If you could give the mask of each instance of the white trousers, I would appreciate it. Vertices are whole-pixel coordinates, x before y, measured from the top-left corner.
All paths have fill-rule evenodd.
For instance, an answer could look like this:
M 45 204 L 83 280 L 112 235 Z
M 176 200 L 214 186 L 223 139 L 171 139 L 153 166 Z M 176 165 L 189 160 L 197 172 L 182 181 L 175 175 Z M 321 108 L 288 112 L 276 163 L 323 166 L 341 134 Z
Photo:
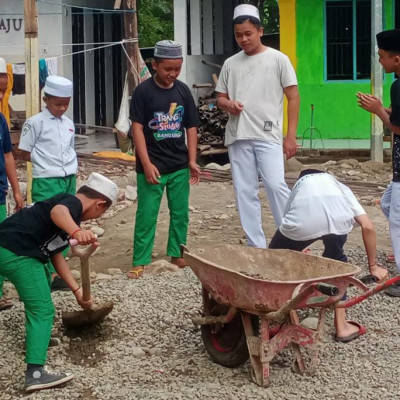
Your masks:
M 389 220 L 389 227 L 392 246 L 394 256 L 396 263 L 397 268 L 400 274 L 400 182 L 391 182 L 388 186 L 381 199 L 381 208 L 384 214 Z
M 261 206 L 258 195 L 259 191 L 259 175 L 265 187 L 276 228 L 280 226 L 286 204 L 290 194 L 290 191 L 284 179 L 284 161 L 282 143 L 257 141 L 251 140 L 241 140 L 234 143 L 228 147 L 234 188 L 238 210 L 242 226 L 248 239 L 248 245 L 253 247 L 266 248 L 267 243 L 265 237 L 262 227 L 262 221 Z

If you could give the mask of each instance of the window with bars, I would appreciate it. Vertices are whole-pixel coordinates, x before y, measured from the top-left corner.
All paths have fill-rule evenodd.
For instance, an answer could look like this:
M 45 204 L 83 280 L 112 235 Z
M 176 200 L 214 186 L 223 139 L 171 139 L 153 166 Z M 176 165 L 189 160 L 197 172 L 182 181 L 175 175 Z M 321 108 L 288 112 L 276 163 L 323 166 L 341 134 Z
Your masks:
M 325 28 L 326 46 L 326 80 L 348 80 L 369 79 L 371 71 L 371 0 L 348 0 L 344 1 L 330 0 L 326 0 L 326 24 Z

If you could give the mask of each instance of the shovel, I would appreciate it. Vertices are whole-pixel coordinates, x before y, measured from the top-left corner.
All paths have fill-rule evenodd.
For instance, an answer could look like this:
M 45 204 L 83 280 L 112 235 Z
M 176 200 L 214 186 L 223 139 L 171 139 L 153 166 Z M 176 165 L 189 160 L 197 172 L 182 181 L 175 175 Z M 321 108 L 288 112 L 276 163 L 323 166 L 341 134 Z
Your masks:
M 108 301 L 102 304 L 94 306 L 93 309 L 68 312 L 64 312 L 62 315 L 62 322 L 67 328 L 78 329 L 87 327 L 102 322 L 107 315 L 112 311 L 114 304 L 112 301 Z M 90 274 L 89 257 L 98 248 L 95 246 L 89 246 L 83 249 L 79 249 L 75 246 L 78 242 L 75 240 L 70 240 L 72 254 L 80 258 L 82 287 L 83 293 L 83 300 L 88 302 L 91 298 L 91 289 Z

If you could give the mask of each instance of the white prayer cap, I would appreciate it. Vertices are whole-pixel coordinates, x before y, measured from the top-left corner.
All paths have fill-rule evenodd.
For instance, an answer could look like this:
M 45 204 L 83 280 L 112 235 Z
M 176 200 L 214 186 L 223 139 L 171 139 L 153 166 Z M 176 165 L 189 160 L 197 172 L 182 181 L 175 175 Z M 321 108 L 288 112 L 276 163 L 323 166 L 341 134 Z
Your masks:
M 65 78 L 55 75 L 47 76 L 44 88 L 44 92 L 49 95 L 57 97 L 72 97 L 72 91 L 73 85 L 71 81 Z
M 113 202 L 118 198 L 119 192 L 117 185 L 109 179 L 99 173 L 93 172 L 83 184 L 83 185 L 88 187 L 92 189 L 101 194 L 109 199 Z
M 258 8 L 252 5 L 248 4 L 243 4 L 235 7 L 234 12 L 233 20 L 234 18 L 234 20 L 239 17 L 245 16 L 249 17 L 253 17 L 259 20 L 260 22 L 260 17 Z
M 0 58 L 0 71 L 1 75 L 3 73 L 7 73 L 7 67 L 6 62 L 4 58 Z
M 154 57 L 156 57 L 166 59 L 179 59 L 183 57 L 182 54 L 182 46 L 181 44 L 171 40 L 164 40 L 156 43 L 154 50 Z

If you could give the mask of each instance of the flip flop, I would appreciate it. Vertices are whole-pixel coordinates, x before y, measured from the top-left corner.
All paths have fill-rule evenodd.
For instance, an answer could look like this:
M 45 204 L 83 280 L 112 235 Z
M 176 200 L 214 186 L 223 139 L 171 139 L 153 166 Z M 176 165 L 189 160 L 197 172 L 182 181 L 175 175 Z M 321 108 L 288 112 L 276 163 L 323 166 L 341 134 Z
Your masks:
M 0 311 L 6 310 L 11 308 L 13 307 L 13 303 L 12 303 L 11 299 L 6 298 L 2 298 L 1 300 L 0 298 Z
M 130 279 L 138 279 L 143 276 L 144 268 L 139 268 L 141 269 L 133 270 L 132 270 L 127 273 L 127 277 Z
M 389 263 L 395 263 L 395 261 L 394 254 L 388 254 L 385 259 L 386 262 Z
M 338 342 L 344 343 L 348 343 L 359 337 L 367 332 L 367 328 L 364 326 L 354 321 L 349 320 L 345 322 L 347 322 L 359 328 L 357 332 L 355 332 L 352 334 L 345 337 L 340 337 L 336 335 L 334 339 Z
M 376 283 L 377 284 L 382 283 L 389 279 L 389 273 L 387 273 L 384 277 L 379 280 L 377 277 L 371 274 L 366 275 L 360 278 L 359 280 L 363 283 L 367 285 Z

